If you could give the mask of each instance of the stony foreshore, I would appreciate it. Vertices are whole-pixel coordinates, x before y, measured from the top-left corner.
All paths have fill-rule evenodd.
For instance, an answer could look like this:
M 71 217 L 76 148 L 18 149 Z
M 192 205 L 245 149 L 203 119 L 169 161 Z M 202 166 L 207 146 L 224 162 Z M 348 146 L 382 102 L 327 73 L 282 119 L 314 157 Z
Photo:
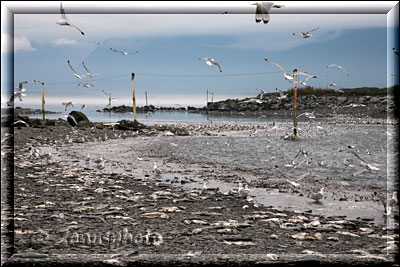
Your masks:
M 393 267 L 398 234 L 391 229 L 377 225 L 368 216 L 351 219 L 336 215 L 317 215 L 311 211 L 319 205 L 303 211 L 283 209 L 272 205 L 260 205 L 253 199 L 252 194 L 226 193 L 210 188 L 206 190 L 184 188 L 178 185 L 188 185 L 200 179 L 218 179 L 225 181 L 243 179 L 243 175 L 257 177 L 257 172 L 229 165 L 211 164 L 178 157 L 171 149 L 190 140 L 185 138 L 205 138 L 211 142 L 222 138 L 226 148 L 234 145 L 235 136 L 265 134 L 267 138 L 275 131 L 272 125 L 197 123 L 144 127 L 126 122 L 111 125 L 95 124 L 83 127 L 72 126 L 60 120 L 46 123 L 40 127 L 24 126 L 15 127 L 13 136 L 2 132 L 2 160 L 14 158 L 13 181 L 14 189 L 14 256 L 9 263 L 48 266 L 57 261 L 66 263 L 129 265 L 133 264 L 152 265 L 161 263 L 175 266 L 209 264 L 238 265 L 271 264 L 291 264 L 299 266 L 309 266 L 313 264 L 326 264 L 346 266 L 382 264 Z M 285 180 L 281 173 L 274 168 L 263 171 L 263 182 L 250 183 L 252 190 L 260 186 L 267 191 L 281 188 L 282 192 L 298 194 Z M 327 180 L 310 178 L 309 183 L 321 183 L 328 187 L 335 185 Z M 161 167 L 163 171 L 159 177 L 153 170 L 154 161 Z M 359 121 L 351 121 L 346 118 L 341 123 L 359 125 Z M 363 125 L 386 122 L 364 120 Z M 112 155 L 115 145 L 119 159 Z M 14 139 L 14 151 L 9 145 Z M 93 156 L 104 152 L 104 157 Z

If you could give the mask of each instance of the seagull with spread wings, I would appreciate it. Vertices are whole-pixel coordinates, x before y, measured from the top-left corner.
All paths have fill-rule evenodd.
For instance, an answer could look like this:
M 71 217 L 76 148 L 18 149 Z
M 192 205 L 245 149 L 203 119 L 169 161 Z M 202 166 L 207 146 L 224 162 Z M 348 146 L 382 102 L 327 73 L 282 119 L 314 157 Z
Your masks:
M 264 24 L 266 24 L 270 21 L 270 17 L 269 13 L 271 8 L 278 8 L 285 7 L 282 5 L 278 5 L 271 2 L 264 2 L 258 3 L 251 4 L 256 6 L 256 10 L 255 19 L 256 23 L 260 23 L 262 20 Z
M 301 37 L 305 39 L 310 37 L 312 36 L 311 32 L 312 32 L 319 29 L 319 28 L 319 27 L 312 30 L 305 32 L 294 32 L 293 35 L 299 34 Z
M 70 23 L 65 14 L 65 11 L 63 7 L 61 2 L 60 5 L 61 19 L 60 19 L 55 23 L 58 24 L 61 26 L 68 26 L 72 27 L 76 29 L 83 35 L 84 35 L 84 32 L 78 28 L 78 27 L 71 23 Z
M 198 59 L 202 60 L 206 60 L 205 61 L 206 64 L 211 66 L 212 65 L 218 66 L 217 67 L 221 73 L 222 71 L 220 64 L 215 61 L 215 60 L 208 57 L 201 57 Z
M 87 73 L 86 74 L 87 76 L 92 78 L 96 75 L 98 74 L 96 73 L 91 73 L 83 61 L 82 64 Z
M 345 67 L 335 64 L 331 64 L 326 67 L 328 68 L 333 67 L 337 67 L 337 68 L 342 70 L 347 74 L 345 75 L 349 76 L 349 74 L 346 69 Z
M 284 76 L 286 80 L 293 80 L 293 78 L 292 74 L 287 72 L 284 68 L 277 63 L 271 60 L 267 59 L 264 59 L 268 62 L 275 65 L 282 70 Z
M 69 60 L 67 60 L 67 63 L 70 68 L 73 72 L 75 77 L 80 78 L 78 79 L 82 79 L 82 78 L 87 76 L 80 74 L 79 74 L 75 71 L 71 64 Z
M 129 52 L 118 50 L 111 48 L 109 49 L 112 51 L 117 52 L 123 54 L 121 55 L 136 54 L 139 52 L 137 51 L 133 52 Z

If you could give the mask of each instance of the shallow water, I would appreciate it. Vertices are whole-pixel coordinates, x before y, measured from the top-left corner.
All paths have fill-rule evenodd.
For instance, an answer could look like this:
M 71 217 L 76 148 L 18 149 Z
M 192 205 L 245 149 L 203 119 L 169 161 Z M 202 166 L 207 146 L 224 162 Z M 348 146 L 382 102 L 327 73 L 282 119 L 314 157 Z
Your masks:
M 133 179 L 155 179 L 191 190 L 201 188 L 205 180 L 209 180 L 209 187 L 218 187 L 222 193 L 237 188 L 238 181 L 248 182 L 256 202 L 265 205 L 304 211 L 311 210 L 316 214 L 331 215 L 345 215 L 350 219 L 361 217 L 375 218 L 375 223 L 384 223 L 382 205 L 370 198 L 374 191 L 383 191 L 392 181 L 387 180 L 387 132 L 382 126 L 338 125 L 299 123 L 298 142 L 288 141 L 281 138 L 292 131 L 290 123 L 277 123 L 275 127 L 266 127 L 256 132 L 257 136 L 249 136 L 252 131 L 233 131 L 219 132 L 220 136 L 154 137 L 140 137 L 110 140 L 101 142 L 80 144 L 59 148 L 57 152 L 52 148 L 45 148 L 54 152 L 57 159 L 70 161 L 79 166 L 85 165 L 96 170 L 96 163 L 86 163 L 84 159 L 88 153 L 92 160 L 103 157 L 105 161 L 105 169 L 101 170 L 102 174 L 113 173 L 128 173 Z M 293 192 L 284 178 L 270 177 L 271 172 L 278 169 L 292 181 L 301 175 L 306 174 L 299 182 L 302 186 Z M 353 150 L 364 160 L 380 170 L 375 171 L 367 170 L 359 175 L 353 175 L 362 167 L 361 160 L 349 152 L 349 145 L 354 146 Z M 310 192 L 318 191 L 321 187 L 325 187 L 327 193 L 321 204 L 315 203 L 307 197 Z M 285 190 L 255 187 L 260 180 L 268 182 L 278 180 L 277 185 Z M 154 177 L 152 170 L 154 162 L 164 170 L 160 177 Z M 237 175 L 240 179 L 225 180 L 224 175 Z M 287 165 L 293 160 L 300 150 L 306 151 L 306 155 L 299 154 L 293 164 Z M 349 168 L 343 164 L 345 157 L 349 162 Z M 346 201 L 338 201 L 339 197 L 346 197 Z M 355 199 L 361 196 L 366 197 L 363 201 Z M 140 162 L 137 157 L 146 159 Z M 240 172 L 234 169 L 240 167 Z M 182 179 L 186 182 L 181 184 Z

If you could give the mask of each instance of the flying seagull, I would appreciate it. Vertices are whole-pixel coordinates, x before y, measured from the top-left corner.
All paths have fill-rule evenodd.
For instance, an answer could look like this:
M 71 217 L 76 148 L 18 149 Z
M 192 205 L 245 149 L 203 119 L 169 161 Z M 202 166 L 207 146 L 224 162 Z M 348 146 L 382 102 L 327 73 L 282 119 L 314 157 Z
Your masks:
M 94 87 L 94 85 L 90 83 L 83 83 L 79 82 L 78 85 L 78 86 L 87 87 L 85 88 Z
M 315 29 L 305 32 L 294 32 L 293 35 L 299 34 L 301 37 L 305 39 L 310 37 L 313 35 L 310 33 L 320 28 L 315 28 Z
M 22 81 L 24 82 L 20 82 L 18 87 L 15 88 L 15 90 L 17 90 L 19 92 L 25 92 L 26 90 L 27 89 L 23 88 L 23 85 L 28 83 L 28 81 Z
M 280 90 L 276 88 L 276 91 L 281 95 L 277 98 L 279 99 L 283 99 L 287 98 L 287 94 L 285 94 Z
M 67 60 L 68 66 L 70 67 L 74 74 L 74 76 L 80 79 L 82 79 L 82 78 L 87 76 L 80 74 L 79 74 L 75 71 L 71 65 L 69 60 Z
M 96 44 L 100 46 L 104 44 L 103 42 L 99 41 L 95 41 Z
M 122 54 L 123 55 L 133 54 L 137 54 L 139 52 L 137 51 L 133 52 L 129 52 L 117 50 L 112 48 L 110 48 L 111 51 L 118 52 Z
M 332 82 L 328 83 L 327 82 L 326 88 L 327 86 L 327 90 L 329 86 L 336 86 L 336 84 Z
M 256 10 L 255 19 L 256 23 L 260 23 L 262 20 L 264 24 L 267 24 L 270 20 L 270 18 L 269 13 L 271 8 L 278 8 L 285 7 L 282 5 L 277 5 L 271 2 L 260 2 L 262 3 L 256 2 L 258 3 L 251 4 L 256 6 Z
M 78 27 L 71 23 L 70 23 L 65 14 L 65 11 L 62 6 L 62 3 L 60 3 L 61 20 L 60 18 L 56 23 L 57 24 L 59 24 L 61 26 L 68 26 L 72 27 L 76 29 L 83 35 L 84 35 L 84 32 L 78 28 Z
M 214 65 L 217 66 L 220 72 L 222 72 L 221 65 L 220 67 L 219 63 L 215 62 L 214 59 L 210 59 L 209 57 L 200 57 L 199 60 L 205 60 L 205 62 L 206 64 L 212 66 L 210 65 Z
M 393 52 L 397 55 L 399 56 L 399 51 L 398 51 L 394 48 L 393 47 Z
M 337 67 L 338 69 L 342 69 L 347 75 L 348 77 L 349 75 L 349 74 L 346 69 L 345 67 L 335 64 L 331 64 L 327 66 L 327 68 L 332 67 Z
M 61 103 L 64 107 L 65 105 L 65 111 L 67 111 L 67 108 L 70 106 L 74 107 L 72 106 L 74 106 L 72 102 L 63 102 Z
M 18 97 L 21 102 L 22 100 L 22 96 L 26 96 L 26 94 L 24 94 L 21 92 L 14 91 L 14 92 L 11 96 L 8 102 L 5 103 L 9 106 L 11 106 L 14 102 L 15 97 Z
M 86 74 L 87 76 L 92 78 L 96 75 L 98 74 L 96 73 L 91 73 L 83 61 L 82 64 L 87 73 Z
M 265 59 L 266 61 L 275 65 L 282 70 L 284 75 L 285 79 L 291 81 L 289 80 L 293 80 L 293 77 L 291 73 L 289 73 L 282 67 L 277 63 L 272 61 L 273 60 Z

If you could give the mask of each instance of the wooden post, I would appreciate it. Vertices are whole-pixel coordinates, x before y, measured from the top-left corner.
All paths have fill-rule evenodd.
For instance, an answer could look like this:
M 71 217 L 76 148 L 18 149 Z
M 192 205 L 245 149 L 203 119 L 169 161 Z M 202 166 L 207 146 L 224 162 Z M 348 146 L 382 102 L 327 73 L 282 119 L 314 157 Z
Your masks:
M 293 72 L 294 76 L 294 89 L 293 93 L 294 99 L 294 118 L 293 116 L 294 121 L 293 136 L 293 140 L 296 141 L 297 137 L 297 70 L 296 68 Z
M 44 83 L 42 83 L 42 120 L 45 120 L 45 105 L 44 90 Z
M 210 93 L 211 95 L 211 103 L 213 103 L 213 99 L 214 93 Z
M 135 73 L 132 73 L 131 80 L 132 78 L 132 82 L 133 98 L 133 109 L 134 117 L 134 121 L 136 121 L 136 107 L 135 94 L 135 90 L 134 81 Z
M 145 92 L 146 103 L 146 107 L 148 107 L 148 101 L 147 96 L 147 92 Z

